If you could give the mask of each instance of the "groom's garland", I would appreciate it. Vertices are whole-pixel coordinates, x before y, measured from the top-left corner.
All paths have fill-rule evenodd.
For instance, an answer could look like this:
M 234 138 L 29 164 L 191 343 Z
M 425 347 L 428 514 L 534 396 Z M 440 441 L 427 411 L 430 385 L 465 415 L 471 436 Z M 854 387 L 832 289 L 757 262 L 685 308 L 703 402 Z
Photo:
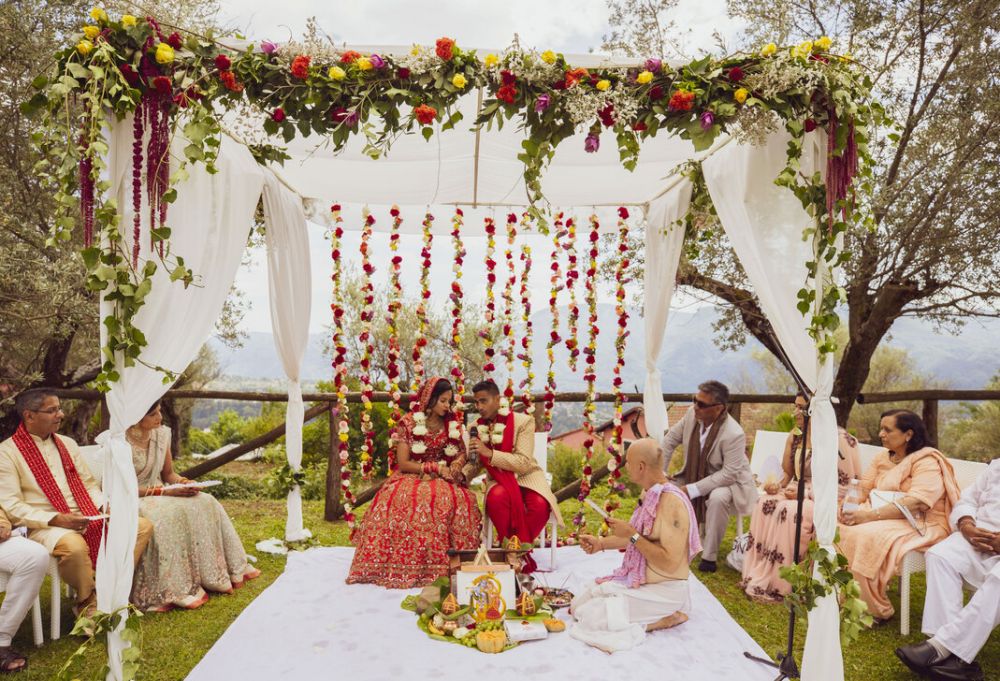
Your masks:
M 399 383 L 400 370 L 399 361 L 401 353 L 398 336 L 398 319 L 402 303 L 401 266 L 402 258 L 399 254 L 400 227 L 403 221 L 398 206 L 393 205 L 389 212 L 393 219 L 389 239 L 389 246 L 391 254 L 390 268 L 390 287 L 386 318 L 388 337 L 387 365 L 386 370 L 389 386 L 389 418 L 387 424 L 389 431 L 388 465 L 387 470 L 391 472 L 396 469 L 395 452 L 395 427 L 402 417 L 401 405 L 402 393 Z
M 567 320 L 568 324 L 568 330 L 565 344 L 568 351 L 568 365 L 570 370 L 575 372 L 577 368 L 577 359 L 580 353 L 578 338 L 578 323 L 580 312 L 577 300 L 576 283 L 579 278 L 578 259 L 576 248 L 576 223 L 574 217 L 569 217 L 566 222 L 567 233 L 564 246 L 567 257 L 566 286 L 569 296 L 569 303 Z
M 507 383 L 503 393 L 509 404 L 514 399 L 514 385 L 513 381 L 515 352 L 515 343 L 513 335 L 513 290 L 517 280 L 516 276 L 513 250 L 517 235 L 517 215 L 511 212 L 507 217 L 507 245 L 505 251 L 505 257 L 508 275 L 503 294 L 504 305 L 503 316 L 504 354 L 507 373 Z
M 496 320 L 496 302 L 495 297 L 496 271 L 496 225 L 493 217 L 485 217 L 484 222 L 484 228 L 487 238 L 487 244 L 485 256 L 486 279 L 485 327 L 480 333 L 484 346 L 485 362 L 483 368 L 484 377 L 489 377 L 495 370 L 494 358 L 496 353 L 494 345 L 494 335 Z
M 561 340 L 558 329 L 560 320 L 558 302 L 558 294 L 562 287 L 559 258 L 560 254 L 560 239 L 565 237 L 563 213 L 559 212 L 555 215 L 552 233 L 552 248 L 550 268 L 551 272 L 549 305 L 551 320 L 551 327 L 546 349 L 548 364 L 544 401 L 544 427 L 549 432 L 552 427 L 552 416 L 554 408 L 556 384 L 555 365 L 555 347 Z
M 412 354 L 414 372 L 411 390 L 414 393 L 418 392 L 424 380 L 423 350 L 427 344 L 426 330 L 428 326 L 427 303 L 431 295 L 430 291 L 429 276 L 431 265 L 432 244 L 433 240 L 432 225 L 435 216 L 427 212 L 422 223 L 422 236 L 420 284 L 420 296 L 416 310 L 416 314 L 418 326 Z
M 456 414 L 460 416 L 462 412 L 465 387 L 462 352 L 461 346 L 463 327 L 462 317 L 463 301 L 463 292 L 461 281 L 463 273 L 462 268 L 466 252 L 462 239 L 461 232 L 463 225 L 463 212 L 460 208 L 456 208 L 452 220 L 452 229 L 451 233 L 454 250 L 454 261 L 453 268 L 454 280 L 451 286 L 452 318 L 451 338 L 452 352 L 452 363 L 451 374 L 454 384 L 454 406 Z
M 340 484 L 343 498 L 344 518 L 348 525 L 349 530 L 353 532 L 355 521 L 353 510 L 354 498 L 350 490 L 351 476 L 349 465 L 349 409 L 347 399 L 347 348 L 345 342 L 344 316 L 345 312 L 342 285 L 342 264 L 341 241 L 343 234 L 341 208 L 340 204 L 334 204 L 331 208 L 334 227 L 331 233 L 333 336 L 334 357 L 333 362 L 333 386 L 337 399 L 336 406 L 331 410 L 330 418 L 336 420 L 338 441 L 337 448 L 340 465 Z
M 523 388 L 522 401 L 527 414 L 533 414 L 535 409 L 532 394 L 534 375 L 532 368 L 532 347 L 533 325 L 531 319 L 531 303 L 529 287 L 532 262 L 530 245 L 526 242 L 521 245 L 520 259 L 523 264 L 520 280 L 520 292 L 522 310 L 523 334 L 521 341 L 522 352 L 518 354 L 525 372 L 525 376 L 519 387 Z
M 371 416 L 373 406 L 372 399 L 374 392 L 374 387 L 371 376 L 371 366 L 374 349 L 373 343 L 374 289 L 372 278 L 375 268 L 371 261 L 369 250 L 369 243 L 372 236 L 375 219 L 366 206 L 362 214 L 364 224 L 361 236 L 360 250 L 362 258 L 363 281 L 362 285 L 363 305 L 360 317 L 361 323 L 360 343 L 362 347 L 362 356 L 360 362 L 361 372 L 360 376 L 362 408 L 361 419 L 361 431 L 364 437 L 360 458 L 363 478 L 369 479 L 373 473 L 374 431 Z

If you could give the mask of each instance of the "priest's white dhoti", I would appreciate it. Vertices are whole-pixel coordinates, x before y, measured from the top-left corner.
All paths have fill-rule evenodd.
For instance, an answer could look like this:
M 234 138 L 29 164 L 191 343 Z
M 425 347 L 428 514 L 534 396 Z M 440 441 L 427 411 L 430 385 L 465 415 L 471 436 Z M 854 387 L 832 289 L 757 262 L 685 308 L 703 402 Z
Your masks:
M 1000 555 L 988 555 L 975 550 L 960 532 L 956 532 L 927 551 L 926 556 L 927 588 L 922 625 L 923 633 L 933 637 L 951 652 L 966 662 L 971 663 L 984 645 L 994 628 L 1000 625 Z M 962 579 L 978 589 L 967 605 L 963 607 Z
M 571 606 L 571 612 L 576 621 L 570 629 L 571 636 L 583 642 L 609 652 L 632 649 L 646 638 L 646 626 L 679 611 L 687 613 L 690 609 L 690 594 L 687 580 L 670 580 L 631 588 L 614 581 L 594 584 L 573 599 Z

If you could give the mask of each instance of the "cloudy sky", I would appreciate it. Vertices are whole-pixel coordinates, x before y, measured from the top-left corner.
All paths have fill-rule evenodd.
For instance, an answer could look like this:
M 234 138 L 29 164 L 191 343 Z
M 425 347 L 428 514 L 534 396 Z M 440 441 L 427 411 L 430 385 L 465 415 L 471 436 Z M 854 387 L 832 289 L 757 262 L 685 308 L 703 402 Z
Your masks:
M 301 36 L 309 17 L 315 16 L 320 26 L 337 42 L 364 45 L 390 45 L 431 44 L 440 36 L 454 37 L 464 47 L 496 49 L 509 45 L 516 33 L 523 46 L 557 50 L 568 55 L 599 52 L 603 34 L 608 33 L 608 11 L 604 0 L 504 0 L 498 3 L 467 0 L 443 0 L 427 2 L 408 0 L 341 0 L 321 2 L 317 0 L 222 0 L 221 24 L 245 34 L 248 39 L 283 41 Z M 725 0 L 681 0 L 674 16 L 679 25 L 689 30 L 683 46 L 692 56 L 713 49 L 713 30 L 730 39 L 740 27 L 725 15 Z M 248 331 L 270 331 L 271 326 L 267 298 L 266 269 L 262 253 L 254 253 L 250 263 L 240 270 L 236 283 L 253 303 L 241 326 Z M 329 250 L 321 228 L 315 225 L 311 230 L 313 289 L 311 331 L 320 332 L 329 321 Z M 537 264 L 532 283 L 535 310 L 547 305 L 547 263 L 549 251 L 539 242 L 533 255 Z M 434 259 L 435 286 L 449 287 L 450 257 L 447 238 L 438 238 Z M 467 240 L 467 263 L 481 263 L 485 246 L 480 238 Z M 484 286 L 467 279 L 468 300 L 479 303 Z M 349 233 L 345 240 L 345 253 L 356 253 L 358 236 Z M 376 253 L 383 252 L 385 235 L 379 235 L 373 245 Z M 417 272 L 403 272 L 409 281 Z M 601 299 L 610 300 L 609 293 L 604 291 Z

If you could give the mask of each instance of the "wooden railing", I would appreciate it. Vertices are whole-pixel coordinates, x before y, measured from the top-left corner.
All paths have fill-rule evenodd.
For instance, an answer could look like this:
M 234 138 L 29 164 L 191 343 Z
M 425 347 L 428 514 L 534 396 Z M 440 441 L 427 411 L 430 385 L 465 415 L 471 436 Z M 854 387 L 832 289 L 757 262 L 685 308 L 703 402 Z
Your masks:
M 922 414 L 932 443 L 938 442 L 938 410 L 940 401 L 971 401 L 1000 400 L 1000 390 L 914 390 L 888 393 L 867 393 L 858 396 L 858 404 L 918 401 L 922 402 Z M 285 434 L 285 423 L 218 456 L 197 464 L 181 473 L 187 477 L 196 478 L 220 467 L 251 451 L 274 442 Z M 340 499 L 340 482 L 341 466 L 337 450 L 336 422 L 328 418 L 330 430 L 324 516 L 328 520 L 339 519 L 343 510 Z M 288 400 L 285 393 L 179 389 L 166 391 L 164 399 L 216 399 L 258 402 L 283 402 Z M 791 404 L 794 400 L 794 395 L 778 394 L 731 394 L 729 411 L 739 422 L 743 404 Z M 318 403 L 305 411 L 305 423 L 330 412 L 331 404 L 338 399 L 334 393 L 304 393 L 303 401 Z M 107 408 L 97 390 L 74 389 L 56 391 L 60 398 L 101 401 L 102 424 L 108 425 Z M 556 402 L 582 403 L 586 401 L 586 392 L 564 392 L 555 394 Z M 356 494 L 356 505 L 361 505 L 371 500 L 382 483 L 378 483 Z M 557 491 L 557 499 L 561 501 L 575 495 L 579 489 L 580 480 Z M 690 402 L 692 393 L 663 393 L 664 402 Z M 591 483 L 596 483 L 608 474 L 607 468 L 603 467 L 592 474 Z M 373 403 L 389 402 L 389 393 L 377 392 L 372 398 Z M 596 395 L 597 402 L 613 402 L 615 398 L 610 392 Z M 642 403 L 641 393 L 629 393 L 624 396 L 630 403 Z M 348 403 L 361 403 L 361 393 L 347 393 Z M 408 408 L 409 397 L 404 397 L 402 407 Z M 542 410 L 536 408 L 536 418 L 541 418 Z M 535 403 L 543 402 L 542 396 L 535 396 Z

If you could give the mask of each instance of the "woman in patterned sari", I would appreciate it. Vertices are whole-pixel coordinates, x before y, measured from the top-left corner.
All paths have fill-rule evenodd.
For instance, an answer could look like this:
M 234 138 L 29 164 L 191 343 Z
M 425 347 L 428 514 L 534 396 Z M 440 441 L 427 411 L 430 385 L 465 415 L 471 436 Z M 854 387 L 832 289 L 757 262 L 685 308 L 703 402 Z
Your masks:
M 435 377 L 426 382 L 418 394 L 412 412 L 403 418 L 394 433 L 398 466 L 376 495 L 358 528 L 354 541 L 356 548 L 347 583 L 374 583 L 389 588 L 410 588 L 429 584 L 439 577 L 448 575 L 448 549 L 475 549 L 480 543 L 481 514 L 475 497 L 468 489 L 461 471 L 467 460 L 460 424 L 452 410 L 453 390 L 447 379 Z
M 741 586 L 751 599 L 760 602 L 781 602 L 790 589 L 788 582 L 779 576 L 780 567 L 791 566 L 794 554 L 795 521 L 798 481 L 801 476 L 806 480 L 806 493 L 803 503 L 803 519 L 799 555 L 803 555 L 813 535 L 813 506 L 811 482 L 811 442 L 807 442 L 805 469 L 800 471 L 800 461 L 805 411 L 808 404 L 804 395 L 798 394 L 795 400 L 795 428 L 786 441 L 782 464 L 783 478 L 779 481 L 765 481 L 764 495 L 760 497 L 751 517 L 749 546 L 744 561 Z M 861 474 L 857 441 L 843 429 L 839 429 L 838 448 L 838 497 L 842 498 L 851 479 Z

